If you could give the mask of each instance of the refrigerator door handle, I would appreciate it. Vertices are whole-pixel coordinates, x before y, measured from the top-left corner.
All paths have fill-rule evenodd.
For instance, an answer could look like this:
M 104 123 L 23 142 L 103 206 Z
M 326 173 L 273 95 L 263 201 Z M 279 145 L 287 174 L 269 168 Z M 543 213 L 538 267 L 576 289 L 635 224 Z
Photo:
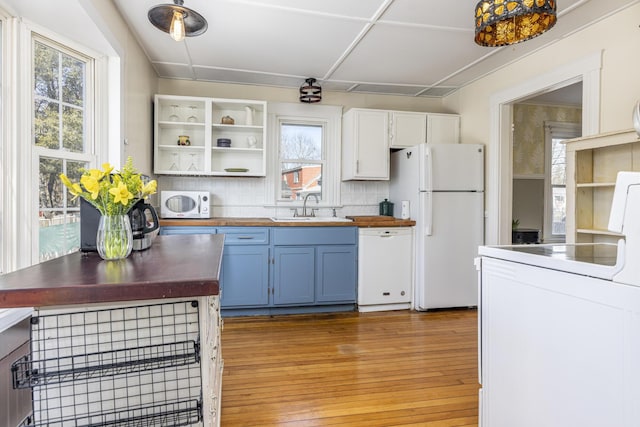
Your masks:
M 432 236 L 433 222 L 433 193 L 429 191 L 425 193 L 426 200 L 425 213 L 425 236 Z
M 425 153 L 426 161 L 426 165 L 427 177 L 426 175 L 427 182 L 425 188 L 426 191 L 432 191 L 434 186 L 433 179 L 433 153 L 432 148 L 427 145 Z

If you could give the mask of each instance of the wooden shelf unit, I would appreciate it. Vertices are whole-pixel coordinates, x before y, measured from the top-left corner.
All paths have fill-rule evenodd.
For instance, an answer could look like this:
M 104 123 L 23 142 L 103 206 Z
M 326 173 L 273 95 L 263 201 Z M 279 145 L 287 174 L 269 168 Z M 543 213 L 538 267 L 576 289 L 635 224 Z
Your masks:
M 640 171 L 640 138 L 634 130 L 625 130 L 572 139 L 566 142 L 567 174 L 567 199 L 566 238 L 568 243 L 590 243 L 615 242 L 624 236 L 607 230 L 616 177 L 619 171 Z

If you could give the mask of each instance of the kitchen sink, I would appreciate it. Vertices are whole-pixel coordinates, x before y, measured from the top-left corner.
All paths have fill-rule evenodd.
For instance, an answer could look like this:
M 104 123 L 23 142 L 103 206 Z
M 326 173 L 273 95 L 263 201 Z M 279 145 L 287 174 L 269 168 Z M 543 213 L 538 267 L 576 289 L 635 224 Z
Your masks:
M 290 216 L 292 217 L 270 217 L 271 221 L 276 222 L 352 222 L 352 220 L 347 218 L 341 217 L 299 217 L 301 216 L 296 217 Z

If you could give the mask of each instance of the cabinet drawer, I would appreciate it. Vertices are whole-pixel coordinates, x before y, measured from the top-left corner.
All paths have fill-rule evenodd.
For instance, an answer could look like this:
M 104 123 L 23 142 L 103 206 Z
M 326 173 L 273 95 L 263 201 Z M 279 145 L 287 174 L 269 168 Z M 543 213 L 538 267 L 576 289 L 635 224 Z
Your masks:
M 348 244 L 356 244 L 357 240 L 357 227 L 275 227 L 273 230 L 273 241 L 274 245 L 297 245 Z
M 260 245 L 269 243 L 269 228 L 257 227 L 219 227 L 217 230 L 218 234 L 225 234 L 225 245 Z
M 179 235 L 188 234 L 216 234 L 216 228 L 209 226 L 162 226 L 159 233 L 161 235 L 172 235 L 181 234 Z

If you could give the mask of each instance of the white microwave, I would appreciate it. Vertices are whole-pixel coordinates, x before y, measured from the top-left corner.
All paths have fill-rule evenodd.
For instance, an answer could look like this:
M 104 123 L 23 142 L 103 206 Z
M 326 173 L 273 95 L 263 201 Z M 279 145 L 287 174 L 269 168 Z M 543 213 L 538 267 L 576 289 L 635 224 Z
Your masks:
M 161 205 L 160 206 L 160 214 L 161 218 L 210 218 L 210 194 L 206 191 L 161 191 L 160 196 Z

